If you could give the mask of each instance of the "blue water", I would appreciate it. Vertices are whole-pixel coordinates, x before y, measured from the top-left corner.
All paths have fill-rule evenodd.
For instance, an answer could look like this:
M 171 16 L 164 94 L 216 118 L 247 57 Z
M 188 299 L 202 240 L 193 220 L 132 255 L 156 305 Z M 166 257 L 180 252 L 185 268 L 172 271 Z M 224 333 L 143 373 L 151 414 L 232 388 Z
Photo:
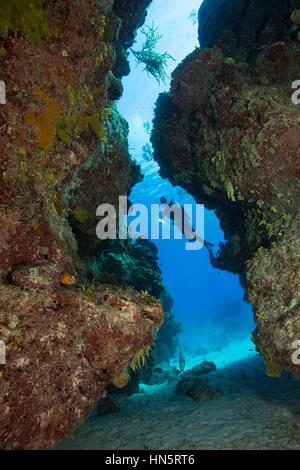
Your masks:
M 184 240 L 154 240 L 159 250 L 159 263 L 165 285 L 170 291 L 174 299 L 174 311 L 176 318 L 183 323 L 183 331 L 180 335 L 181 345 L 187 353 L 194 353 L 202 349 L 208 351 L 225 348 L 237 341 L 249 338 L 246 348 L 251 348 L 250 338 L 254 325 L 251 307 L 243 302 L 243 291 L 239 283 L 238 277 L 226 272 L 219 272 L 210 265 L 208 253 L 205 248 L 199 251 L 186 251 Z M 158 203 L 163 194 L 169 199 L 173 198 L 180 204 L 195 203 L 192 197 L 179 187 L 175 188 L 166 180 L 158 175 L 159 167 L 154 161 L 144 161 L 142 147 L 150 140 L 144 124 L 152 121 L 154 106 L 159 93 L 169 89 L 170 79 L 166 80 L 166 84 L 158 85 L 154 78 L 148 76 L 141 66 L 137 67 L 134 57 L 130 53 L 131 74 L 123 79 L 124 93 L 118 104 L 118 109 L 129 123 L 130 131 L 129 142 L 131 154 L 141 165 L 145 176 L 143 182 L 135 186 L 130 196 L 130 202 L 148 205 Z M 199 9 L 199 0 L 172 0 L 171 5 L 169 0 L 154 0 L 148 11 L 146 25 L 154 23 L 162 37 L 156 48 L 162 53 L 167 51 L 176 61 L 169 60 L 168 75 L 170 76 L 173 70 L 194 48 L 199 46 L 197 27 L 189 17 L 191 12 Z M 205 210 L 205 239 L 217 245 L 224 239 L 218 220 L 213 211 Z M 138 50 L 144 39 L 143 33 L 139 32 L 136 44 L 132 47 Z

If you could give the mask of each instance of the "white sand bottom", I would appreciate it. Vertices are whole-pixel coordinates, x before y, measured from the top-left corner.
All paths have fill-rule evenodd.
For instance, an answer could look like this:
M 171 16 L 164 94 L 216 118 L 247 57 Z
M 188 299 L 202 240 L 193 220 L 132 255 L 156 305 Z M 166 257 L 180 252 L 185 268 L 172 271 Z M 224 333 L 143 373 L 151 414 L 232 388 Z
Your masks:
M 224 359 L 215 358 L 218 367 L 217 371 L 203 377 L 213 390 L 221 390 L 221 396 L 212 400 L 200 403 L 187 396 L 175 396 L 174 389 L 176 384 L 155 386 L 142 386 L 145 392 L 132 395 L 121 410 L 101 417 L 89 418 L 77 431 L 74 437 L 66 439 L 60 445 L 58 449 L 147 450 L 246 449 L 300 449 L 300 382 L 286 372 L 280 379 L 266 377 L 262 358 L 253 356 L 221 366 Z M 188 368 L 200 363 L 203 358 L 193 358 L 188 361 Z M 225 353 L 225 363 L 230 356 Z

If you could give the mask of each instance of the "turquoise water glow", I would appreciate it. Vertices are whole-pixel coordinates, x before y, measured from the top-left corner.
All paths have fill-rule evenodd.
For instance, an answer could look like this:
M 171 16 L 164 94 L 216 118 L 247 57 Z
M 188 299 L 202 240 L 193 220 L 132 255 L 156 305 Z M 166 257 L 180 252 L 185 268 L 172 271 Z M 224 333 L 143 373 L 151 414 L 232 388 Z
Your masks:
M 243 302 L 243 291 L 239 283 L 238 277 L 226 272 L 219 272 L 210 265 L 206 248 L 199 251 L 185 251 L 185 240 L 160 240 L 155 242 L 159 249 L 159 261 L 165 285 L 170 289 L 174 299 L 174 310 L 176 318 L 183 323 L 184 330 L 181 335 L 181 343 L 187 352 L 194 352 L 201 348 L 208 350 L 220 349 L 247 337 L 249 341 L 245 343 L 245 355 L 252 346 L 250 342 L 251 332 L 254 328 L 251 307 Z M 134 57 L 130 53 L 131 74 L 123 79 L 124 94 L 118 105 L 119 110 L 129 122 L 130 130 L 130 151 L 133 156 L 142 166 L 142 170 L 145 176 L 144 180 L 133 189 L 130 199 L 132 203 L 155 204 L 159 203 L 160 197 L 164 195 L 169 199 L 173 198 L 180 204 L 195 202 L 192 197 L 180 188 L 174 188 L 167 180 L 163 180 L 158 174 L 159 168 L 156 163 L 143 160 L 142 147 L 150 140 L 143 123 L 152 122 L 154 106 L 159 93 L 169 89 L 169 81 L 159 86 L 153 77 L 149 77 L 141 65 L 137 67 Z M 176 65 L 199 45 L 197 27 L 189 16 L 192 10 L 199 10 L 199 0 L 172 0 L 172 7 L 169 0 L 154 0 L 148 11 L 146 25 L 154 24 L 163 37 L 158 44 L 158 50 L 163 53 L 167 51 L 176 61 L 169 60 L 169 77 Z M 217 245 L 224 240 L 218 221 L 213 211 L 205 210 L 205 239 Z M 144 39 L 143 33 L 139 32 L 136 44 L 132 47 L 138 50 Z

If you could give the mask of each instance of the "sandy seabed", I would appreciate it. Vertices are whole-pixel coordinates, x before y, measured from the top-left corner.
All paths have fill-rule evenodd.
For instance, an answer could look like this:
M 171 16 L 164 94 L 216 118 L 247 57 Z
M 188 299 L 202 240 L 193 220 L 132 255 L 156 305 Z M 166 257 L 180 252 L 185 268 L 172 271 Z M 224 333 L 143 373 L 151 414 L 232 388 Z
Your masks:
M 228 351 L 224 356 L 207 357 L 207 361 L 215 359 L 217 370 L 203 377 L 213 391 L 221 391 L 221 396 L 205 402 L 198 402 L 187 396 L 176 396 L 174 392 L 176 383 L 152 386 L 141 385 L 143 392 L 131 396 L 120 411 L 100 417 L 92 417 L 79 427 L 74 437 L 66 439 L 59 445 L 57 449 L 142 450 L 166 450 L 263 449 L 300 449 L 300 382 L 286 371 L 280 379 L 266 377 L 262 358 L 249 353 L 247 357 L 230 363 L 230 355 Z M 202 361 L 204 357 L 194 357 L 187 361 L 187 369 Z M 238 348 L 232 348 L 231 360 L 238 354 Z

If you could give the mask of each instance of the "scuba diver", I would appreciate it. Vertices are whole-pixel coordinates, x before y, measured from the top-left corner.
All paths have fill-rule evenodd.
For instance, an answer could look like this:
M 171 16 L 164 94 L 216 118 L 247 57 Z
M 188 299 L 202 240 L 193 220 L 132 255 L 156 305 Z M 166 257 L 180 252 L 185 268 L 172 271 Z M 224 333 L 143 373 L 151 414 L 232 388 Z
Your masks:
M 171 208 L 174 204 L 180 207 L 182 216 L 181 222 L 178 226 L 175 222 L 174 212 L 172 211 L 166 210 L 162 212 L 162 217 L 159 222 L 164 223 L 163 217 L 166 216 L 172 221 L 173 225 L 176 225 L 181 231 L 183 235 L 187 240 L 188 242 L 192 242 L 199 241 L 206 247 L 209 253 L 209 257 L 211 265 L 215 268 L 217 267 L 216 257 L 213 252 L 213 248 L 215 245 L 203 239 L 197 235 L 190 222 L 190 218 L 186 212 L 183 206 L 176 202 L 172 199 L 168 202 L 165 196 L 162 196 L 160 201 L 163 206 L 164 204 Z M 192 238 L 186 238 L 189 234 L 195 236 Z

